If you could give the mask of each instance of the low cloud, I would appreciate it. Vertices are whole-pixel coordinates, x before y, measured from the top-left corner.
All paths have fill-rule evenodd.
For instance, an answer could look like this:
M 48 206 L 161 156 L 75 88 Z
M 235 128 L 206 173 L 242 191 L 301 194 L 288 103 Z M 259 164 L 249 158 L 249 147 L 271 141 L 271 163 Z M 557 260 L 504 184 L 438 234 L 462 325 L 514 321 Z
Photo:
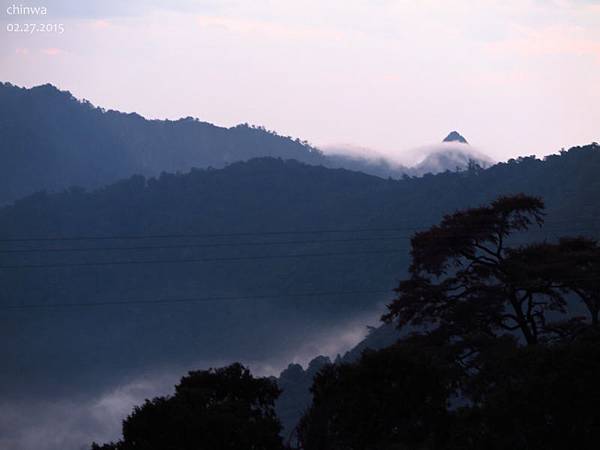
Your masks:
M 187 371 L 182 369 L 171 369 L 135 377 L 103 392 L 82 394 L 70 399 L 28 399 L 7 401 L 0 403 L 0 448 L 14 450 L 89 450 L 92 442 L 106 442 L 118 440 L 121 434 L 121 423 L 131 413 L 134 406 L 142 403 L 146 399 L 161 395 L 167 395 L 173 392 L 173 387 Z M 203 365 L 200 367 L 209 367 L 213 365 Z
M 376 164 L 382 161 L 398 169 L 415 167 L 422 163 L 432 156 L 445 154 L 450 155 L 455 155 L 462 154 L 469 157 L 492 164 L 495 160 L 486 155 L 487 154 L 476 146 L 454 142 L 440 142 L 438 143 L 430 144 L 398 151 L 385 151 L 348 144 L 327 145 L 320 147 L 324 153 L 332 155 L 342 155 Z
M 376 309 L 362 314 L 339 324 L 320 331 L 308 337 L 303 345 L 290 354 L 289 358 L 285 361 L 280 370 L 287 366 L 288 363 L 297 363 L 306 367 L 311 360 L 318 356 L 326 356 L 334 360 L 337 355 L 342 355 L 353 348 L 367 336 L 368 332 L 368 326 L 372 325 L 376 326 L 381 324 L 380 318 L 385 308 L 385 304 L 390 298 L 382 298 Z
M 130 414 L 134 406 L 142 404 L 145 399 L 172 394 L 174 386 L 188 371 L 226 366 L 234 360 L 213 360 L 173 366 L 133 375 L 110 388 L 97 392 L 92 385 L 86 393 L 78 394 L 67 399 L 45 398 L 41 399 L 27 398 L 0 401 L 0 448 L 14 450 L 89 450 L 92 441 L 100 443 L 114 441 L 120 439 L 122 421 Z M 291 362 L 307 365 L 315 356 L 324 355 L 332 358 L 349 350 L 367 335 L 367 325 L 378 323 L 385 299 L 383 299 L 377 310 L 362 314 L 325 328 L 321 325 L 307 326 L 305 339 L 299 347 L 274 359 L 241 361 L 257 376 L 277 376 Z

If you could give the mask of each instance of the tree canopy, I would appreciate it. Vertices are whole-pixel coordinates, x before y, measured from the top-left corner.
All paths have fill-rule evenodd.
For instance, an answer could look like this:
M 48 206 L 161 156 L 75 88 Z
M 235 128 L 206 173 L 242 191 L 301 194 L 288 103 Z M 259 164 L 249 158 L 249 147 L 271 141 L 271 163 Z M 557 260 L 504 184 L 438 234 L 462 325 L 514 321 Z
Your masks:
M 356 449 L 489 450 L 533 450 L 594 449 L 598 446 L 600 391 L 600 330 L 598 326 L 599 245 L 595 240 L 583 237 L 564 237 L 552 242 L 524 243 L 518 241 L 518 233 L 543 224 L 544 204 L 540 198 L 519 194 L 501 197 L 486 206 L 462 210 L 444 217 L 439 224 L 412 237 L 412 261 L 408 278 L 400 282 L 396 297 L 384 319 L 410 332 L 394 346 L 375 352 L 365 352 L 359 362 L 326 366 L 315 378 L 312 388 L 313 403 L 300 422 L 298 436 L 304 450 Z M 582 304 L 589 314 L 579 315 Z
M 399 297 L 390 304 L 384 320 L 398 320 L 399 325 L 425 326 L 429 331 L 446 334 L 448 338 L 473 339 L 480 337 L 492 338 L 506 332 L 519 331 L 526 343 L 531 345 L 580 330 L 581 320 L 574 317 L 560 321 L 555 316 L 567 314 L 566 292 L 576 293 L 589 309 L 592 324 L 598 323 L 597 300 L 598 246 L 595 240 L 583 238 L 562 239 L 557 243 L 519 243 L 514 234 L 543 224 L 544 204 L 540 198 L 518 194 L 499 198 L 487 206 L 468 209 L 445 216 L 439 225 L 415 234 L 411 241 L 412 264 L 409 269 L 410 277 L 400 283 L 396 291 Z
M 267 378 L 254 378 L 244 366 L 238 363 L 223 368 L 190 372 L 175 388 L 175 395 L 154 398 L 137 407 L 123 422 L 123 437 L 119 442 L 100 446 L 93 443 L 92 450 L 212 450 L 216 449 L 231 450 L 275 450 L 283 448 L 279 434 L 281 427 L 274 411 L 274 403 L 280 392 L 275 382 Z

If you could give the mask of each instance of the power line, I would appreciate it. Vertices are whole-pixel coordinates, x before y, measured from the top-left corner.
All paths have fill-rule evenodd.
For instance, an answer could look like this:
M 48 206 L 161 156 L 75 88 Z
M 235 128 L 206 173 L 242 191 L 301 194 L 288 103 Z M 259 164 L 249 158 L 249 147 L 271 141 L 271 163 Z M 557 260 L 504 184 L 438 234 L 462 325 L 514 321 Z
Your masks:
M 211 262 L 226 262 L 277 259 L 316 257 L 329 257 L 382 254 L 394 254 L 405 253 L 406 249 L 394 249 L 390 250 L 371 250 L 344 252 L 301 253 L 297 254 L 263 255 L 247 256 L 225 257 L 195 258 L 164 259 L 148 260 L 132 260 L 100 261 L 69 263 L 18 264 L 14 265 L 4 265 L 0 266 L 0 270 L 5 269 L 25 269 L 48 268 L 90 267 L 103 266 L 138 265 L 165 264 L 200 263 Z M 516 245 L 526 244 L 526 241 L 513 243 Z M 162 248 L 173 248 L 168 246 Z M 564 261 L 571 261 L 568 258 Z
M 247 246 L 286 245 L 309 244 L 346 243 L 357 242 L 367 242 L 382 241 L 403 240 L 410 239 L 410 236 L 396 236 L 394 237 L 386 237 L 366 238 L 344 239 L 306 240 L 284 241 L 258 242 L 242 242 L 236 243 L 232 242 L 201 244 L 178 244 L 174 245 L 140 246 L 95 247 L 49 248 L 18 249 L 0 250 L 0 253 L 52 253 L 93 251 L 148 250 L 183 249 L 200 248 L 238 247 Z
M 409 240 L 414 236 L 410 235 L 397 235 L 395 236 L 386 236 L 367 238 L 335 239 L 298 240 L 278 241 L 246 242 L 231 242 L 188 244 L 151 245 L 137 246 L 121 246 L 103 247 L 99 246 L 89 247 L 63 247 L 39 248 L 0 249 L 0 254 L 53 253 L 85 252 L 94 251 L 134 251 L 157 250 L 181 249 L 215 248 L 238 247 L 260 247 L 272 245 L 326 244 L 335 243 L 371 242 L 382 241 L 396 241 Z M 566 230 L 567 232 L 582 233 L 594 233 L 598 230 L 581 230 Z M 528 232 L 552 234 L 552 230 L 528 230 Z M 455 234 L 451 237 L 470 237 L 470 235 Z
M 33 303 L 17 305 L 0 305 L 0 310 L 23 309 L 58 308 L 81 307 L 108 306 L 134 305 L 143 304 L 165 304 L 196 303 L 226 301 L 257 300 L 286 298 L 319 297 L 333 296 L 358 295 L 393 294 L 393 290 L 367 290 L 361 291 L 357 290 L 355 291 L 331 291 L 300 293 L 283 293 L 275 295 L 230 296 L 219 296 L 165 299 L 155 299 L 151 300 L 145 299 L 86 302 L 52 303 Z
M 155 239 L 209 238 L 228 237 L 259 236 L 301 235 L 322 234 L 347 233 L 390 232 L 406 231 L 413 232 L 426 231 L 430 225 L 415 227 L 376 228 L 334 229 L 296 230 L 263 231 L 251 232 L 215 233 L 195 233 L 189 234 L 183 233 L 136 235 L 107 235 L 85 236 L 46 236 L 2 238 L 0 242 L 44 242 L 59 241 L 128 240 Z M 548 225 L 563 223 L 568 223 L 573 224 L 573 220 L 557 221 L 544 223 L 544 230 L 528 229 L 521 232 L 541 232 L 548 231 Z M 583 231 L 599 231 L 597 230 L 580 230 Z M 563 228 L 555 231 L 565 231 Z
M 214 302 L 225 301 L 239 301 L 262 300 L 286 298 L 302 298 L 336 296 L 373 295 L 391 294 L 395 296 L 393 288 L 389 290 L 365 290 L 343 291 L 330 291 L 295 293 L 285 293 L 266 295 L 230 296 L 192 297 L 187 298 L 141 299 L 117 300 L 86 302 L 44 303 L 36 303 L 4 305 L 0 305 L 0 310 L 36 309 L 53 308 L 88 307 L 107 306 L 140 305 L 176 304 Z M 600 278 L 594 277 L 580 277 L 576 278 L 571 278 L 567 281 L 600 281 Z
M 348 256 L 359 255 L 403 253 L 405 252 L 398 250 L 376 250 L 374 251 L 340 252 L 314 253 L 273 255 L 248 256 L 230 257 L 201 258 L 179 259 L 166 259 L 141 261 L 131 260 L 126 261 L 66 263 L 36 264 L 8 265 L 0 266 L 0 269 L 23 269 L 46 268 L 88 267 L 95 266 L 134 265 L 157 264 L 199 263 L 210 262 L 244 261 L 251 260 L 280 259 L 293 258 L 316 257 Z
M 214 233 L 197 233 L 193 234 L 179 233 L 166 234 L 144 235 L 124 235 L 70 236 L 30 237 L 2 238 L 0 242 L 24 242 L 29 241 L 33 242 L 42 241 L 74 241 L 97 240 L 126 240 L 149 239 L 201 238 L 232 237 L 255 236 L 302 235 L 319 234 L 340 233 L 389 232 L 413 230 L 414 228 L 361 228 L 357 229 L 327 229 L 305 230 L 272 231 L 252 232 Z

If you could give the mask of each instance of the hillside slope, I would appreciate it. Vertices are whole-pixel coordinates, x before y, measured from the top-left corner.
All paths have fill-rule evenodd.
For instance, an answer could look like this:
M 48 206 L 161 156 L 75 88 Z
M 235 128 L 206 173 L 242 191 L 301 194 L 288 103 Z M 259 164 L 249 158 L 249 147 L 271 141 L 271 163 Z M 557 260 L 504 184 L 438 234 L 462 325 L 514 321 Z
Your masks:
M 97 188 L 134 175 L 157 176 L 162 173 L 186 172 L 193 168 L 223 168 L 229 164 L 259 157 L 272 157 L 297 160 L 308 164 L 336 168 L 344 168 L 382 177 L 400 178 L 405 174 L 413 176 L 466 168 L 471 159 L 487 167 L 490 161 L 482 155 L 475 155 L 469 145 L 452 142 L 446 142 L 428 150 L 422 162 L 414 167 L 404 167 L 384 158 L 371 158 L 354 156 L 347 154 L 325 154 L 304 141 L 278 135 L 261 127 L 252 127 L 245 124 L 225 129 L 190 117 L 173 121 L 167 120 L 148 120 L 135 113 L 129 114 L 97 107 L 49 84 L 27 89 L 0 82 L 0 205 L 7 204 L 24 196 L 40 191 L 56 192 L 74 186 Z
M 5 83 L 0 84 L 0 205 L 40 190 L 59 190 L 74 185 L 98 187 L 135 174 L 153 176 L 165 172 L 187 171 L 193 167 L 223 167 L 229 163 L 261 156 L 271 156 L 298 160 L 313 164 L 322 163 L 325 159 L 321 153 L 307 144 L 257 128 L 241 125 L 226 129 L 190 117 L 174 121 L 148 120 L 136 114 L 127 114 L 95 107 L 88 102 L 78 100 L 69 93 L 48 84 L 29 89 L 21 88 Z
M 298 352 L 315 355 L 322 353 L 319 335 L 350 320 L 372 313 L 391 298 L 391 290 L 405 273 L 411 232 L 437 222 L 443 214 L 489 202 L 499 195 L 520 192 L 542 196 L 547 204 L 547 226 L 518 239 L 550 239 L 566 234 L 600 235 L 600 147 L 591 144 L 542 160 L 523 158 L 482 170 L 440 174 L 398 181 L 269 158 L 251 160 L 219 170 L 195 170 L 190 173 L 153 178 L 133 177 L 89 193 L 77 188 L 58 194 L 37 194 L 0 210 L 0 305 L 35 305 L 39 307 L 6 310 L 0 318 L 0 345 L 5 373 L 2 395 L 10 395 L 16 385 L 33 389 L 76 389 L 91 383 L 100 386 L 134 371 L 163 366 L 192 367 L 202 362 L 229 360 L 287 362 Z M 43 308 L 42 304 L 73 304 L 77 307 Z M 212 301 L 184 301 L 208 298 Z M 165 301 L 149 305 L 145 301 Z M 128 300 L 126 305 L 111 304 Z

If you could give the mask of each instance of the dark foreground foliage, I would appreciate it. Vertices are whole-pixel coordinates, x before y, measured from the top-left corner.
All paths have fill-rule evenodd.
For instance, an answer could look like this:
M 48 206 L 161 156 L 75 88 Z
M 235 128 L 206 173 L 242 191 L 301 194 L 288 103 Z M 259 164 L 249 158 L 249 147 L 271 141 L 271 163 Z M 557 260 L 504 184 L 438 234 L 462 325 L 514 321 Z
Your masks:
M 153 180 L 137 176 L 89 193 L 75 188 L 58 194 L 36 194 L 0 210 L 0 235 L 5 238 L 108 236 L 174 236 L 158 239 L 2 243 L 0 255 L 3 277 L 0 283 L 0 307 L 18 304 L 93 303 L 134 298 L 144 300 L 274 294 L 277 298 L 245 302 L 229 301 L 170 304 L 164 307 L 106 305 L 101 308 L 64 308 L 15 309 L 0 315 L 0 346 L 5 370 L 0 395 L 29 392 L 34 385 L 39 392 L 59 397 L 89 390 L 90 385 L 103 391 L 135 373 L 161 366 L 188 366 L 199 360 L 280 360 L 305 344 L 306 329 L 325 329 L 373 310 L 382 300 L 382 295 L 337 295 L 325 298 L 292 296 L 287 293 L 390 291 L 410 265 L 408 233 L 439 223 L 445 213 L 491 202 L 499 196 L 525 192 L 544 198 L 545 225 L 515 235 L 522 243 L 581 233 L 589 237 L 600 237 L 600 145 L 590 145 L 542 159 L 523 158 L 484 169 L 393 181 L 351 172 L 271 159 L 257 159 L 218 170 L 197 170 L 184 174 L 165 174 Z M 299 231 L 302 235 L 242 236 L 187 239 L 180 236 L 274 232 Z M 308 230 L 360 230 L 398 229 L 397 233 L 382 231 L 304 234 Z M 121 263 L 151 259 L 152 264 L 125 264 Z M 333 255 L 282 258 L 278 255 Z M 206 259 L 210 262 L 175 262 Z
M 544 203 L 538 198 L 520 194 L 498 198 L 487 206 L 463 210 L 444 217 L 440 224 L 412 237 L 412 262 L 407 279 L 401 282 L 384 320 L 412 330 L 412 334 L 395 346 L 373 353 L 366 353 L 356 364 L 331 366 L 321 371 L 313 385 L 313 405 L 301 421 L 298 431 L 298 441 L 305 450 L 432 449 L 590 449 L 598 447 L 600 390 L 600 331 L 598 327 L 598 307 L 600 303 L 600 248 L 594 239 L 580 237 L 559 239 L 555 242 L 520 244 L 513 235 L 544 223 Z M 588 312 L 585 316 L 574 315 L 579 309 Z
M 600 418 L 597 409 L 600 399 L 600 339 L 594 338 L 547 347 L 542 345 L 522 347 L 501 342 L 481 355 L 479 370 L 457 383 L 458 366 L 448 359 L 446 350 L 403 343 L 384 350 L 366 353 L 358 363 L 327 367 L 315 379 L 313 404 L 302 420 L 298 430 L 299 440 L 305 450 L 390 450 L 395 449 L 488 450 L 521 449 L 536 450 L 597 449 Z
M 516 241 L 518 234 L 543 224 L 544 204 L 540 198 L 519 194 L 499 198 L 486 206 L 463 210 L 444 217 L 441 223 L 412 237 L 412 261 L 408 278 L 402 281 L 384 319 L 406 330 L 405 337 L 393 346 L 377 351 L 365 351 L 357 362 L 327 364 L 316 374 L 312 388 L 313 401 L 296 428 L 290 444 L 306 450 L 552 450 L 597 448 L 600 429 L 600 329 L 597 322 L 600 303 L 600 247 L 594 239 L 579 236 L 526 244 Z M 280 391 L 271 380 L 255 379 L 239 364 L 215 371 L 195 372 L 183 379 L 174 396 L 146 402 L 124 421 L 123 440 L 94 450 L 215 449 L 281 449 L 280 428 L 272 407 Z
M 265 378 L 254 378 L 246 368 L 238 363 L 221 369 L 191 372 L 177 385 L 173 396 L 159 397 L 147 401 L 141 406 L 135 408 L 133 412 L 123 423 L 123 436 L 120 442 L 102 445 L 92 444 L 93 450 L 211 450 L 215 449 L 232 450 L 272 450 L 281 449 L 280 424 L 274 413 L 273 404 L 279 394 L 279 390 L 274 382 Z
M 396 448 L 399 443 L 415 449 L 427 444 L 435 447 L 437 441 L 445 432 L 448 426 L 447 404 L 453 389 L 452 369 L 449 365 L 441 364 L 436 355 L 432 355 L 408 345 L 398 345 L 376 352 L 367 351 L 357 364 L 329 365 L 315 377 L 313 388 L 313 405 L 301 421 L 298 430 L 298 440 L 302 447 L 308 449 L 379 449 Z

